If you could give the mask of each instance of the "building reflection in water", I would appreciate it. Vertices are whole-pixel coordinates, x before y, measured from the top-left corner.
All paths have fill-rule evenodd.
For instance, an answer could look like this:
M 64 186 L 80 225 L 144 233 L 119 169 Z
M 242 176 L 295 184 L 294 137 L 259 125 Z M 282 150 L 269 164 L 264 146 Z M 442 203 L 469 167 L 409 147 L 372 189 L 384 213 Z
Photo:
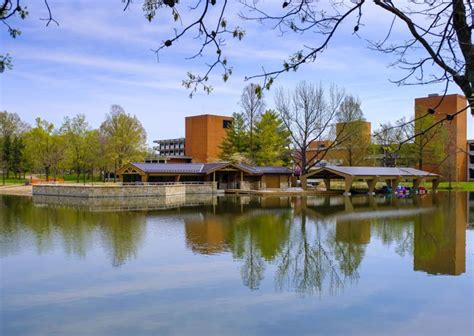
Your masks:
M 270 198 L 257 199 L 250 197 L 220 199 L 214 208 L 185 220 L 187 245 L 195 252 L 206 254 L 231 251 L 235 258 L 243 261 L 241 274 L 243 283 L 251 289 L 258 289 L 269 263 L 277 266 L 274 279 L 278 289 L 291 288 L 305 294 L 320 292 L 327 286 L 329 291 L 336 291 L 359 277 L 358 271 L 373 233 L 387 246 L 395 245 L 396 253 L 414 255 L 414 269 L 433 274 L 461 274 L 465 268 L 466 194 L 445 194 L 405 199 L 363 196 L 350 198 L 346 197 Z
M 37 198 L 32 201 L 27 198 L 0 198 L 0 234 L 5 238 L 0 245 L 1 255 L 14 253 L 24 241 L 24 229 L 30 233 L 28 238 L 40 253 L 53 249 L 58 237 L 67 253 L 86 257 L 90 247 L 98 242 L 109 256 L 112 265 L 119 266 L 137 257 L 144 241 L 150 210 L 166 208 L 166 216 L 173 215 L 174 220 L 184 221 L 184 237 L 187 248 L 198 254 L 209 255 L 228 252 L 241 263 L 241 276 L 243 284 L 252 290 L 258 289 L 265 277 L 273 281 L 278 290 L 294 290 L 305 295 L 326 292 L 336 292 L 360 277 L 358 271 L 363 261 L 367 246 L 374 240 L 395 248 L 396 254 L 413 256 L 414 270 L 434 274 L 458 275 L 465 272 L 466 254 L 467 198 L 466 193 L 439 193 L 411 199 L 401 199 L 386 197 L 290 197 L 263 198 L 243 196 L 157 199 L 110 200 L 86 201 L 80 205 L 76 200 L 48 198 Z M 161 216 L 164 211 L 153 211 L 153 216 Z M 132 206 L 136 211 L 129 211 Z
M 436 275 L 459 275 L 465 272 L 466 254 L 467 200 L 467 193 L 444 193 L 437 196 L 442 199 L 439 207 L 432 213 L 417 216 L 415 223 L 414 252 L 414 270 L 421 271 Z

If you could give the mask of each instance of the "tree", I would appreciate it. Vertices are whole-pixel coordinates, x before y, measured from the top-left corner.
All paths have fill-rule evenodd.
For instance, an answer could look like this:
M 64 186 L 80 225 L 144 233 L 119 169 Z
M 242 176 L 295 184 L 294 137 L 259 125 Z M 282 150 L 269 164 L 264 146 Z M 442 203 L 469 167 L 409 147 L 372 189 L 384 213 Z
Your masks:
M 104 137 L 108 161 L 113 163 L 114 172 L 126 162 L 130 162 L 135 160 L 140 161 L 144 159 L 146 148 L 146 133 L 141 123 L 136 116 L 132 116 L 126 113 L 122 107 L 118 105 L 112 105 L 110 113 L 106 115 L 106 120 L 100 125 L 100 131 Z
M 292 144 L 294 160 L 299 166 L 302 174 L 306 173 L 323 159 L 329 150 L 333 149 L 336 145 L 341 144 L 343 141 L 339 134 L 335 134 L 334 138 L 330 145 L 319 151 L 314 154 L 310 154 L 310 150 L 314 142 L 328 139 L 337 116 L 337 113 L 345 96 L 343 91 L 332 85 L 329 91 L 329 97 L 326 97 L 325 91 L 321 85 L 317 86 L 306 82 L 300 82 L 295 89 L 293 93 L 286 93 L 281 88 L 276 94 L 275 103 L 276 109 L 288 132 L 289 132 Z
M 28 125 L 22 121 L 20 117 L 15 113 L 11 113 L 4 111 L 0 113 L 0 144 L 1 152 L 0 154 L 1 166 L 3 173 L 3 182 L 5 182 L 5 177 L 9 179 L 9 174 L 12 169 L 15 173 L 15 177 L 17 174 L 16 170 L 22 162 L 17 161 L 22 160 L 24 147 L 21 139 L 23 135 L 28 129 Z
M 290 135 L 285 125 L 276 112 L 272 110 L 267 110 L 261 117 L 255 126 L 255 163 L 264 166 L 285 166 L 289 164 L 291 158 L 290 151 Z
M 25 144 L 26 148 L 25 153 L 29 160 L 32 164 L 32 168 L 42 170 L 46 176 L 47 181 L 52 173 L 56 176 L 58 172 L 59 165 L 64 157 L 65 142 L 62 136 L 55 129 L 53 124 L 39 118 L 37 118 L 35 127 L 25 134 Z
M 220 147 L 221 152 L 220 153 L 219 158 L 226 161 L 238 162 L 241 161 L 247 161 L 249 139 L 248 137 L 248 133 L 246 129 L 245 120 L 243 114 L 239 113 L 234 113 L 233 116 L 234 120 L 230 128 L 227 129 L 227 135 Z
M 12 136 L 16 134 L 21 134 L 25 132 L 29 129 L 29 126 L 24 122 L 21 119 L 16 113 L 10 113 L 6 111 L 2 111 L 4 112 L 0 112 L 0 139 L 8 135 Z
M 90 145 L 87 141 L 87 135 L 90 130 L 90 127 L 85 118 L 85 115 L 80 114 L 72 118 L 66 117 L 60 131 L 62 133 L 67 144 L 66 149 L 66 156 L 68 163 L 75 171 L 77 175 L 77 182 L 79 182 L 81 172 L 84 172 L 85 168 L 87 154 L 90 149 Z
M 399 156 L 400 148 L 400 144 L 406 139 L 412 135 L 406 126 L 404 127 L 400 125 L 408 125 L 405 119 L 403 118 L 393 124 L 390 122 L 384 123 L 380 125 L 379 129 L 375 131 L 374 136 L 374 142 L 380 147 L 383 156 L 382 161 L 382 166 L 386 167 L 395 166 L 397 165 L 397 159 L 400 155 Z M 412 156 L 405 152 L 405 158 Z M 411 146 L 413 144 L 408 144 L 402 148 L 406 149 L 407 146 Z
M 455 83 L 469 100 L 474 101 L 473 90 L 473 81 L 474 66 L 472 41 L 473 9 L 471 1 L 466 0 L 398 1 L 376 0 L 284 1 L 269 4 L 265 2 L 241 0 L 243 8 L 238 15 L 248 21 L 255 21 L 279 30 L 284 35 L 290 32 L 303 35 L 303 40 L 282 64 L 280 68 L 269 70 L 264 69 L 262 73 L 249 76 L 248 79 L 260 77 L 264 79 L 263 87 L 269 88 L 275 79 L 280 75 L 291 70 L 297 70 L 309 63 L 317 61 L 319 55 L 326 50 L 338 34 L 343 34 L 347 25 L 353 26 L 354 37 L 360 37 L 373 27 L 366 14 L 371 5 L 374 11 L 392 16 L 392 21 L 387 21 L 387 29 L 378 40 L 368 42 L 371 49 L 393 56 L 395 65 L 407 73 L 400 78 L 394 81 L 399 84 Z M 189 74 L 184 84 L 195 91 L 197 86 L 201 86 L 209 93 L 209 74 L 218 67 L 222 68 L 224 81 L 229 78 L 229 61 L 224 55 L 226 51 L 225 36 L 241 39 L 246 35 L 242 27 L 237 26 L 230 28 L 231 23 L 226 19 L 236 7 L 229 6 L 227 1 L 196 1 L 194 6 L 173 0 L 167 1 L 143 0 L 143 8 L 146 18 L 150 21 L 158 16 L 171 14 L 176 23 L 176 27 L 170 27 L 170 35 L 164 36 L 156 52 L 158 53 L 167 48 L 178 45 L 185 36 L 197 36 L 197 52 L 193 57 L 215 55 L 211 61 L 207 60 L 208 70 L 202 75 Z M 132 0 L 124 0 L 126 9 L 130 6 Z M 396 34 L 402 28 L 403 38 Z M 182 27 L 181 22 L 190 22 Z
M 2 149 L 2 153 L 1 157 L 2 161 L 3 179 L 3 184 L 5 184 L 5 175 L 8 180 L 9 176 L 9 172 L 11 167 L 10 162 L 11 164 L 11 150 L 12 148 L 11 139 L 10 135 L 8 135 L 3 138 Z
M 246 120 L 249 136 L 249 148 L 248 152 L 250 157 L 253 158 L 254 156 L 254 137 L 253 137 L 255 125 L 262 113 L 265 105 L 263 98 L 263 94 L 259 90 L 257 85 L 253 84 L 248 84 L 243 90 L 241 97 L 241 105 L 243 110 L 243 114 Z
M 320 1 L 308 0 L 275 2 L 271 4 L 257 1 L 241 0 L 243 8 L 238 14 L 247 21 L 255 21 L 279 30 L 283 34 L 290 32 L 303 35 L 307 38 L 301 42 L 279 68 L 251 76 L 246 79 L 263 77 L 263 87 L 268 89 L 279 75 L 292 70 L 297 70 L 309 63 L 317 61 L 319 55 L 326 50 L 337 35 L 343 33 L 346 25 L 352 26 L 355 38 L 361 36 L 373 27 L 364 14 L 372 4 L 374 12 L 391 15 L 393 21 L 387 21 L 387 31 L 377 40 L 360 39 L 368 42 L 372 49 L 393 56 L 395 65 L 407 73 L 394 82 L 398 84 L 426 84 L 443 82 L 448 86 L 453 82 L 474 105 L 473 85 L 474 62 L 472 38 L 473 16 L 473 6 L 470 0 L 426 0 L 414 1 L 364 0 L 340 0 Z M 213 89 L 209 81 L 211 72 L 217 68 L 222 68 L 222 79 L 226 82 L 233 71 L 226 54 L 226 36 L 240 40 L 246 35 L 242 27 L 231 25 L 227 18 L 236 7 L 229 5 L 228 1 L 197 1 L 191 6 L 186 2 L 174 0 L 143 0 L 142 7 L 147 21 L 170 14 L 175 23 L 170 25 L 168 35 L 163 37 L 155 52 L 159 53 L 163 50 L 179 44 L 185 37 L 190 36 L 199 41 L 192 59 L 202 56 L 214 58 L 205 61 L 209 69 L 202 75 L 188 73 L 183 85 L 195 92 L 198 86 L 209 92 Z M 13 38 L 20 33 L 8 23 L 18 15 L 23 20 L 28 14 L 23 0 L 0 0 L 0 18 Z M 51 22 L 58 23 L 53 17 L 48 0 L 44 1 L 48 16 L 43 19 L 48 26 Z M 12 65 L 8 54 L 0 56 L 0 71 Z M 126 11 L 132 4 L 132 0 L 122 0 Z M 403 38 L 393 32 L 402 29 Z M 456 111 L 453 116 L 462 112 Z
M 21 177 L 21 174 L 24 173 L 26 164 L 24 155 L 24 151 L 25 147 L 23 139 L 21 135 L 15 135 L 13 139 L 11 151 L 11 156 L 10 160 L 11 162 L 10 167 L 14 174 L 15 178 Z

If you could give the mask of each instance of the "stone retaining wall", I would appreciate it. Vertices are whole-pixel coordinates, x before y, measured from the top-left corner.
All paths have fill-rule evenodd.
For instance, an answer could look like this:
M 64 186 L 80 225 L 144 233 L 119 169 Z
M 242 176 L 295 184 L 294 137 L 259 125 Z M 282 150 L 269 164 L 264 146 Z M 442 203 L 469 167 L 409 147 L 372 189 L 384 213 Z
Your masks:
M 95 186 L 89 185 L 67 185 L 41 184 L 33 185 L 33 195 L 61 196 L 66 197 L 129 197 L 160 196 L 182 195 L 191 194 L 211 194 L 216 193 L 216 183 L 212 184 L 185 184 L 163 185 L 99 185 Z

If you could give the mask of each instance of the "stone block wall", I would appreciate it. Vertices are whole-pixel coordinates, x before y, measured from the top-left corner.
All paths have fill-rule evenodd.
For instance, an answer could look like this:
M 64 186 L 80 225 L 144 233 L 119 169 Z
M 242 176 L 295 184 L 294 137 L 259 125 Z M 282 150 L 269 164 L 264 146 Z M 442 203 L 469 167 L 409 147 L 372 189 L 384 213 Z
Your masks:
M 118 185 L 101 185 L 97 186 L 85 185 L 48 185 L 33 185 L 33 195 L 46 195 L 53 196 L 76 197 L 132 197 L 155 196 L 165 196 L 185 194 L 186 190 L 184 185 L 180 184 L 174 185 L 136 185 L 138 186 L 128 185 L 124 186 Z

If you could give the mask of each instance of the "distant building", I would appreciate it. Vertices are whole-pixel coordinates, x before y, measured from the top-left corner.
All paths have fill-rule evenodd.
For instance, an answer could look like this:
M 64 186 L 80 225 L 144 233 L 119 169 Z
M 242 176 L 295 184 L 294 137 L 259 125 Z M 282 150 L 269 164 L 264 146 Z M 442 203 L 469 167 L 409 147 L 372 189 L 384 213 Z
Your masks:
M 467 180 L 470 181 L 474 181 L 474 140 L 468 140 L 467 143 Z
M 154 148 L 160 156 L 184 156 L 185 154 L 185 138 L 176 138 L 178 139 L 174 139 L 156 140 L 153 142 L 157 144 Z
M 231 117 L 206 114 L 202 115 L 186 117 L 185 122 L 185 155 L 191 157 L 193 162 L 198 163 L 205 163 L 218 160 L 220 152 L 220 147 L 227 135 L 227 129 L 232 126 L 233 118 Z
M 336 124 L 336 135 L 339 141 L 336 143 L 331 140 L 317 140 L 312 142 L 306 152 L 306 159 L 310 165 L 316 161 L 322 164 L 335 165 L 339 166 L 342 165 L 360 166 L 370 164 L 369 152 L 371 144 L 371 123 L 363 120 Z M 300 164 L 296 162 L 297 167 Z
M 430 163 L 430 155 L 433 155 L 429 150 L 425 150 L 422 155 L 423 159 L 427 163 L 417 168 L 440 174 L 447 180 L 450 176 L 452 181 L 467 181 L 467 157 L 466 153 L 467 143 L 467 112 L 465 111 L 455 116 L 452 120 L 445 120 L 443 126 L 447 131 L 447 139 L 444 140 L 446 144 L 444 151 L 445 160 L 441 160 L 439 164 Z M 415 98 L 415 129 L 418 133 L 427 126 L 421 126 L 423 119 L 421 117 L 427 114 L 430 108 L 435 109 L 434 117 L 436 121 L 447 119 L 447 115 L 451 115 L 461 110 L 467 106 L 467 101 L 465 97 L 457 94 L 449 95 L 429 95 L 429 97 Z
M 227 129 L 231 127 L 233 121 L 233 117 L 204 114 L 206 115 L 189 116 L 185 118 L 185 138 L 167 139 L 153 141 L 156 145 L 154 148 L 157 152 L 159 156 L 168 158 L 165 162 L 155 162 L 158 163 L 205 163 L 218 160 L 221 149 L 219 148 L 227 135 Z

